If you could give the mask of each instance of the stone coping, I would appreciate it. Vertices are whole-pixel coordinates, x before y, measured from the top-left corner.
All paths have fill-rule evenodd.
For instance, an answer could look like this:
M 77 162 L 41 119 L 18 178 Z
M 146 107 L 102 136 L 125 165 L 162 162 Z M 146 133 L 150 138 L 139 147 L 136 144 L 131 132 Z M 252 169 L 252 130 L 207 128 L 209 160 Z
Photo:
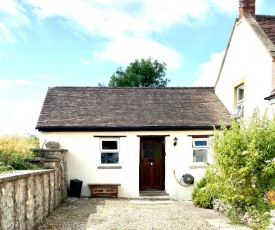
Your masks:
M 61 160 L 58 158 L 40 158 L 38 159 L 31 159 L 28 161 L 33 162 L 58 162 Z
M 48 169 L 46 170 L 24 170 L 8 172 L 0 174 L 0 183 L 6 182 L 9 181 L 15 180 L 32 176 L 44 174 L 50 173 L 56 171 L 53 169 Z
M 49 149 L 31 149 L 32 151 L 39 152 L 66 152 L 69 150 L 65 149 L 58 149 L 53 148 Z

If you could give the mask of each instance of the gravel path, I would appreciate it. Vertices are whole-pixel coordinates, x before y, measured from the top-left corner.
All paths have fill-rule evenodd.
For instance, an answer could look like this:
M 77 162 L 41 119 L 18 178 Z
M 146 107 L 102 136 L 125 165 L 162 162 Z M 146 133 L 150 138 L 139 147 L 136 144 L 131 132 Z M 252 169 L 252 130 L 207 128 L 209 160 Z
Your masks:
M 131 204 L 129 200 L 125 199 L 108 199 L 98 198 L 94 199 L 86 198 L 69 198 L 48 217 L 42 226 L 39 227 L 38 230 L 53 229 L 63 229 L 70 230 L 75 229 L 82 230 L 106 230 L 112 229 L 121 230 L 119 229 L 128 230 L 136 229 L 140 230 L 167 229 L 200 230 L 214 230 L 215 228 L 210 226 L 207 222 L 195 216 L 180 206 L 180 201 L 176 201 L 171 204 L 155 204 L 151 205 Z

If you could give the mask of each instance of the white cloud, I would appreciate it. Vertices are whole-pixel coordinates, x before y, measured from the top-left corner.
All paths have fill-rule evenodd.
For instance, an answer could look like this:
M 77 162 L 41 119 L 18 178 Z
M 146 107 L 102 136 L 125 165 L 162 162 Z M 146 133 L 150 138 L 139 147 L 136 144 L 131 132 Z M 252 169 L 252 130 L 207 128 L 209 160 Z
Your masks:
M 33 86 L 34 85 L 39 85 L 36 83 L 31 81 L 23 80 L 0 80 L 0 88 L 5 88 L 16 85 L 29 85 Z
M 15 100 L 9 100 L 1 101 L 0 99 L 0 104 L 1 110 L 3 109 L 4 113 L 0 113 L 0 121 L 1 119 L 0 128 L 0 134 L 15 133 L 21 135 L 28 133 L 36 134 L 37 132 L 35 128 L 44 98 L 44 95 L 36 95 L 33 100 L 23 100 L 19 99 Z
M 147 34 L 153 32 L 161 32 L 166 30 L 177 24 L 188 24 L 192 21 L 196 21 L 205 23 L 205 18 L 214 13 L 227 13 L 236 12 L 238 2 L 230 1 L 206 0 L 193 0 L 191 4 L 189 0 L 152 0 L 148 1 L 144 0 L 137 1 L 131 0 L 116 0 L 112 1 L 108 0 L 103 1 L 73 0 L 61 0 L 57 1 L 53 0 L 25 0 L 25 2 L 31 6 L 32 12 L 41 18 L 47 18 L 56 16 L 64 18 L 74 29 L 84 31 L 82 32 L 103 37 L 112 37 L 127 33 L 136 34 Z
M 17 41 L 16 37 L 16 33 L 19 34 L 19 38 L 23 34 L 19 31 L 19 27 L 22 26 L 30 25 L 30 22 L 28 18 L 25 14 L 26 13 L 24 9 L 17 1 L 11 0 L 1 0 L 0 3 L 0 13 L 1 17 L 0 30 L 0 42 L 3 41 L 15 42 Z M 27 37 L 23 37 L 24 40 Z
M 105 48 L 102 52 L 94 52 L 93 55 L 100 60 L 113 61 L 124 65 L 129 64 L 130 61 L 134 61 L 136 59 L 147 58 L 151 57 L 161 62 L 165 62 L 168 66 L 169 69 L 173 69 L 177 68 L 180 64 L 181 59 L 180 54 L 176 51 L 170 48 L 164 46 L 152 40 L 139 38 L 136 38 L 124 36 L 107 44 Z
M 2 23 L 0 23 L 0 41 L 4 41 L 6 40 L 10 42 L 16 42 L 16 39 L 12 36 L 12 32 Z
M 105 41 L 105 46 L 102 52 L 98 51 L 93 53 L 99 59 L 96 61 L 105 60 L 110 60 L 119 63 L 127 63 L 136 58 L 144 58 L 151 56 L 154 58 L 164 60 L 167 64 L 173 68 L 177 68 L 180 64 L 180 57 L 179 53 L 167 46 L 160 44 L 152 39 L 152 33 L 161 33 L 170 29 L 176 24 L 185 24 L 208 23 L 209 15 L 217 13 L 231 13 L 236 11 L 238 3 L 233 1 L 203 0 L 193 0 L 191 4 L 189 0 L 152 0 L 148 1 L 144 0 L 66 0 L 61 0 L 57 1 L 53 0 L 25 0 L 34 14 L 41 19 L 45 19 L 57 16 L 63 18 L 67 26 L 76 32 L 81 32 L 90 36 L 102 37 Z M 86 60 L 80 59 L 82 63 L 87 64 Z
M 210 60 L 206 62 L 201 64 L 198 71 L 194 75 L 198 78 L 190 85 L 193 86 L 214 86 L 217 79 L 218 75 L 221 65 L 224 55 L 224 51 L 223 51 L 219 53 L 214 53 L 210 56 Z
M 79 57 L 79 59 L 81 62 L 82 63 L 85 65 L 89 65 L 90 63 L 90 61 L 81 57 Z

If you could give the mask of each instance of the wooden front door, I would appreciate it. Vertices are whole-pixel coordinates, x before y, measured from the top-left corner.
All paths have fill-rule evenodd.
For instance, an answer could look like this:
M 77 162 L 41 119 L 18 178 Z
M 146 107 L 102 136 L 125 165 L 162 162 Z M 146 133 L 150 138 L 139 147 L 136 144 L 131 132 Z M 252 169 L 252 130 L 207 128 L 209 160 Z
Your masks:
M 160 189 L 164 189 L 164 139 L 155 139 L 151 138 L 153 139 L 141 139 L 140 154 L 140 190 Z

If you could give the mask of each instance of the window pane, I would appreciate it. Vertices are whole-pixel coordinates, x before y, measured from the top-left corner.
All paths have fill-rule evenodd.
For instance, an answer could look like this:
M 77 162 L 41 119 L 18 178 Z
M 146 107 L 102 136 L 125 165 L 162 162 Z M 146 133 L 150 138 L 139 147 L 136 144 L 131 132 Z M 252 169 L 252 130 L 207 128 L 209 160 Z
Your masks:
M 143 145 L 143 158 L 160 158 L 161 156 L 161 144 L 156 142 L 144 142 Z
M 116 141 L 102 141 L 102 149 L 105 150 L 117 150 L 118 148 L 118 142 Z
M 239 88 L 238 91 L 238 101 L 245 99 L 244 98 L 244 89 Z
M 193 162 L 207 162 L 207 149 L 200 149 L 198 150 L 193 150 Z
M 104 164 L 115 163 L 119 163 L 119 157 L 118 153 L 101 153 L 101 163 Z
M 194 143 L 195 146 L 207 146 L 207 140 L 195 140 Z
M 243 84 L 239 86 L 238 86 L 236 90 L 237 90 L 237 104 L 243 103 L 244 97 L 244 85 Z

